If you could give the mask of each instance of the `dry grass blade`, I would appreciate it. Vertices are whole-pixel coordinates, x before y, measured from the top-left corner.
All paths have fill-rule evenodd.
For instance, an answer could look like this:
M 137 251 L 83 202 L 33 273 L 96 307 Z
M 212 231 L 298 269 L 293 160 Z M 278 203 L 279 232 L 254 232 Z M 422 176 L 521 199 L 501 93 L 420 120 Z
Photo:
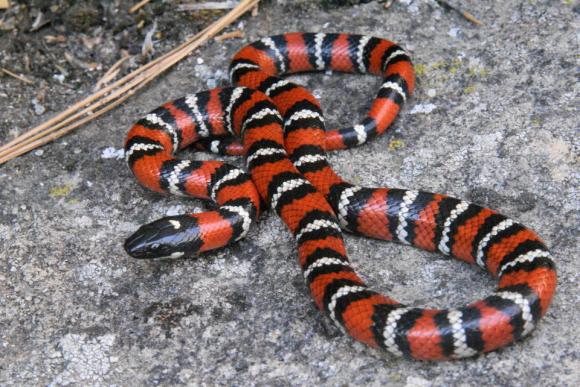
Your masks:
M 134 13 L 150 2 L 150 0 L 142 0 L 130 8 L 128 12 L 130 13 Z
M 201 3 L 187 4 L 182 4 L 178 6 L 178 11 L 188 11 L 211 10 L 217 10 L 230 9 L 236 7 L 239 3 L 235 0 L 228 0 L 224 1 L 214 1 Z
M 14 73 L 4 68 L 1 68 L 0 66 L 0 72 L 2 72 L 18 80 L 28 84 L 34 84 L 34 82 L 30 80 L 25 77 Z
M 481 25 L 482 23 L 481 21 L 471 14 L 465 11 L 459 11 L 464 18 L 469 21 L 477 25 Z
M 50 44 L 55 43 L 62 43 L 66 42 L 66 37 L 62 35 L 55 35 L 57 36 L 51 35 L 47 35 L 43 36 L 43 38 L 45 41 L 45 42 Z
M 243 31 L 241 30 L 234 30 L 234 31 L 222 34 L 214 38 L 215 40 L 220 42 L 224 40 L 238 38 L 242 38 L 245 36 Z
M 243 0 L 232 11 L 187 41 L 163 56 L 154 60 L 72 106 L 63 112 L 0 147 L 0 165 L 5 162 L 51 141 L 92 120 L 119 105 L 137 91 L 166 70 L 185 57 L 190 53 L 258 4 L 260 0 Z
M 457 7 L 450 4 L 447 1 L 443 0 L 435 0 L 437 4 L 438 4 L 444 9 L 448 11 L 452 11 L 457 13 L 459 14 L 467 20 L 477 25 L 481 25 L 482 23 L 481 21 L 476 18 L 471 14 L 467 12 L 462 10 Z

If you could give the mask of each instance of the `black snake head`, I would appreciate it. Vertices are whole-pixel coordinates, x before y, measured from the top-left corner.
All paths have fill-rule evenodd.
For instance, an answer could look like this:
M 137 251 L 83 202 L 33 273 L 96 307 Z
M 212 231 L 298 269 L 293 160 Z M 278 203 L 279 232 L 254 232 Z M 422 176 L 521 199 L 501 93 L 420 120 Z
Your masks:
M 203 243 L 196 218 L 186 215 L 166 217 L 142 226 L 132 235 L 125 242 L 124 247 L 127 253 L 132 257 L 141 259 L 164 258 L 178 258 L 184 256 L 190 256 L 196 254 Z

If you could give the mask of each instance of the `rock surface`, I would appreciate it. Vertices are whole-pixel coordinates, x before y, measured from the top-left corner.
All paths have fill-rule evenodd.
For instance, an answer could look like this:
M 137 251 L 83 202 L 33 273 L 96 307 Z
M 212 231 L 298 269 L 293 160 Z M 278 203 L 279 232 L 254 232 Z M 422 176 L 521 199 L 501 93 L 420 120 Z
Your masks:
M 405 386 L 458 385 L 578 385 L 580 381 L 578 217 L 578 85 L 575 76 L 578 48 L 578 8 L 568 1 L 464 1 L 461 6 L 484 22 L 479 27 L 426 1 L 400 0 L 386 10 L 377 2 L 339 8 L 324 8 L 313 2 L 277 1 L 262 5 L 258 18 L 243 18 L 244 39 L 211 42 L 121 107 L 72 134 L 0 167 L 0 384 L 39 385 L 197 385 L 382 385 Z M 388 134 L 363 147 L 330 155 L 335 168 L 346 178 L 363 185 L 414 188 L 450 194 L 499 210 L 536 230 L 550 246 L 558 266 L 559 288 L 551 309 L 531 337 L 508 348 L 473 359 L 442 363 L 412 362 L 370 349 L 343 336 L 313 305 L 296 262 L 295 243 L 281 221 L 270 213 L 237 245 L 190 260 L 136 261 L 124 254 L 122 241 L 141 224 L 163 216 L 202 208 L 200 201 L 161 197 L 140 188 L 130 174 L 119 151 L 131 122 L 165 101 L 215 85 L 226 85 L 227 60 L 243 45 L 259 37 L 291 31 L 353 32 L 388 37 L 412 52 L 418 75 L 418 90 Z M 396 244 L 346 236 L 351 259 L 373 286 L 410 305 L 439 307 L 463 304 L 492 292 L 496 283 L 481 271 L 443 257 Z M 374 77 L 328 74 L 292 76 L 320 96 L 329 125 L 349 125 L 362 117 L 380 81 Z M 0 83 L 0 126 L 8 138 L 43 120 L 90 92 L 92 84 L 66 89 L 54 78 L 54 90 L 46 99 L 46 113 L 33 108 L 20 82 L 4 77 Z

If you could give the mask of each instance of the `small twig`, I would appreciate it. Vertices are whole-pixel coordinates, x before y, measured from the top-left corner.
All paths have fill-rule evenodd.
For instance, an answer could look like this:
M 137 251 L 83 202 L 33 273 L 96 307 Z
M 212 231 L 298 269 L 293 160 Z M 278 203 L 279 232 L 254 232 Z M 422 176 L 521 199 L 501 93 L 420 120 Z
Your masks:
M 245 35 L 243 31 L 241 30 L 237 30 L 229 32 L 220 35 L 214 38 L 215 40 L 220 42 L 224 40 L 238 38 L 243 38 Z
M 55 35 L 57 36 L 51 35 L 47 35 L 43 36 L 43 38 L 45 41 L 45 42 L 50 44 L 53 43 L 62 43 L 66 42 L 66 37 L 63 35 Z
M 136 12 L 144 6 L 148 4 L 151 1 L 149 0 L 142 0 L 130 8 L 128 12 L 130 13 L 134 13 Z
M 252 9 L 251 14 L 252 17 L 254 17 L 258 16 L 259 12 L 259 6 L 257 3 L 256 6 Z
M 459 14 L 467 20 L 477 25 L 481 25 L 483 23 L 480 21 L 471 14 L 458 8 L 458 7 L 453 6 L 446 1 L 442 0 L 435 0 L 435 2 L 441 6 L 443 8 L 448 11 L 453 11 Z
M 239 4 L 239 2 L 234 0 L 226 0 L 224 1 L 214 1 L 201 3 L 187 4 L 182 4 L 177 7 L 178 11 L 189 11 L 210 10 L 218 10 L 229 9 L 233 8 Z
M 65 52 L 64 55 L 65 59 L 72 65 L 86 70 L 91 71 L 95 70 L 98 66 L 98 64 L 94 62 L 85 62 L 77 58 L 72 54 L 69 52 Z
M 481 21 L 476 18 L 471 14 L 465 11 L 459 11 L 464 18 L 469 21 L 477 25 L 481 25 L 482 23 Z
M 120 70 L 120 66 L 128 59 L 132 56 L 125 54 L 124 56 L 115 63 L 114 63 L 110 69 L 106 71 L 104 75 L 98 80 L 93 89 L 95 91 L 99 90 L 102 86 L 108 83 L 114 79 L 118 74 Z
M 30 80 L 25 77 L 14 73 L 4 68 L 0 67 L 0 72 L 3 72 L 8 75 L 16 79 L 28 84 L 34 84 L 34 82 Z

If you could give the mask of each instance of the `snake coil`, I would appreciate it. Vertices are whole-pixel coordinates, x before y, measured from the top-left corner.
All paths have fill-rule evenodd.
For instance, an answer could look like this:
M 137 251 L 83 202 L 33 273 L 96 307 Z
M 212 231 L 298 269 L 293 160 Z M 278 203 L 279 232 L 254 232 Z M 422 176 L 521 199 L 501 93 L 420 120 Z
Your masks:
M 364 188 L 346 182 L 336 174 L 326 160 L 325 151 L 360 145 L 386 131 L 414 89 L 414 72 L 407 51 L 392 42 L 374 37 L 348 34 L 290 33 L 261 39 L 245 47 L 234 56 L 230 66 L 230 76 L 236 87 L 212 90 L 183 97 L 159 107 L 137 122 L 128 133 L 125 145 L 126 159 L 133 173 L 142 185 L 157 192 L 193 196 L 214 201 L 218 207 L 213 211 L 164 218 L 142 227 L 126 241 L 125 248 L 130 255 L 139 258 L 190 256 L 227 245 L 244 237 L 263 209 L 261 199 L 281 217 L 296 238 L 300 266 L 316 305 L 350 336 L 372 347 L 378 347 L 396 355 L 428 360 L 463 358 L 494 350 L 528 335 L 548 309 L 556 287 L 556 271 L 547 248 L 535 233 L 519 223 L 492 210 L 441 194 L 392 188 Z M 476 265 L 498 278 L 498 289 L 489 296 L 462 307 L 441 310 L 409 307 L 370 289 L 356 273 L 347 258 L 341 230 L 375 238 L 396 241 L 430 251 L 436 251 Z M 284 74 L 327 70 L 355 73 L 370 73 L 383 77 L 381 88 L 362 123 L 348 128 L 325 131 L 324 119 L 317 99 L 306 89 L 278 76 Z M 193 161 L 174 158 L 175 152 L 193 144 L 217 153 L 243 154 L 249 174 L 235 167 L 216 161 Z

